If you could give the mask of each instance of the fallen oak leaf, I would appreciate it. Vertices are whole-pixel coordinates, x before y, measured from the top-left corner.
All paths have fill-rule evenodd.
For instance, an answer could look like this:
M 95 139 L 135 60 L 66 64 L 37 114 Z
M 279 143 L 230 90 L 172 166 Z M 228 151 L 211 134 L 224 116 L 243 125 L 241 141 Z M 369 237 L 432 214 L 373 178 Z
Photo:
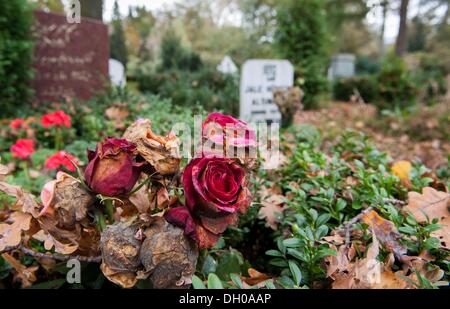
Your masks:
M 23 265 L 17 260 L 14 257 L 7 253 L 3 253 L 5 254 L 2 254 L 2 258 L 6 261 L 14 268 L 16 272 L 14 277 L 16 281 L 18 278 L 21 282 L 22 286 L 22 288 L 26 288 L 32 285 L 32 283 L 36 281 L 37 279 L 35 275 L 35 273 L 39 268 L 39 266 L 35 266 L 27 267 Z
M 22 239 L 22 231 L 26 231 L 30 229 L 30 224 L 32 218 L 30 214 L 23 213 L 18 211 L 11 214 L 9 219 L 12 221 L 12 224 L 2 223 L 0 225 L 0 251 L 2 251 L 9 247 L 15 247 L 19 245 Z
M 329 245 L 331 250 L 332 249 L 338 253 L 335 255 L 331 255 L 327 256 L 324 260 L 327 265 L 327 277 L 337 280 L 336 276 L 340 273 L 347 273 L 353 269 L 353 265 L 351 262 L 356 255 L 356 251 L 353 242 L 350 247 L 343 245 L 339 246 L 339 248 L 332 244 Z
M 23 190 L 21 187 L 8 184 L 8 183 L 0 181 L 0 191 L 1 191 L 8 195 L 16 198 L 15 207 L 21 209 L 22 212 L 31 214 L 36 219 L 39 215 L 39 210 L 40 206 L 35 200 L 33 195 Z
M 394 223 L 379 216 L 377 212 L 372 210 L 367 213 L 364 213 L 360 220 L 365 223 L 370 227 L 372 231 L 387 250 L 394 253 L 399 260 L 403 260 L 403 258 L 407 252 L 407 247 L 400 243 L 401 235 L 397 230 Z
M 72 254 L 74 252 L 78 249 L 78 245 L 70 244 L 64 244 L 60 242 L 47 233 L 43 230 L 40 230 L 40 231 L 31 237 L 39 241 L 43 242 L 44 246 L 44 248 L 48 251 L 50 251 L 54 246 L 55 248 L 55 252 L 66 255 Z
M 426 187 L 422 189 L 422 194 L 415 192 L 408 192 L 408 205 L 403 209 L 406 211 L 411 213 L 418 222 L 423 222 L 427 221 L 427 216 L 430 220 L 437 218 L 439 224 L 443 225 L 440 229 L 431 233 L 431 235 L 439 239 L 441 246 L 447 249 L 450 249 L 450 213 L 448 208 L 450 201 L 450 194 L 436 190 L 430 187 Z
M 249 268 L 247 272 L 248 272 L 249 277 L 244 277 L 246 276 L 241 277 L 242 281 L 251 286 L 255 286 L 255 285 L 259 286 L 259 284 L 269 279 L 271 279 L 271 277 L 266 274 L 260 272 L 255 269 L 251 268 Z
M 268 226 L 274 230 L 277 230 L 278 224 L 280 221 L 280 216 L 283 212 L 282 204 L 284 203 L 284 196 L 280 195 L 273 195 L 261 202 L 262 206 L 259 210 L 258 215 L 259 219 L 265 219 Z
M 9 171 L 8 167 L 4 165 L 0 164 L 0 181 L 4 180 L 4 178 L 8 175 Z

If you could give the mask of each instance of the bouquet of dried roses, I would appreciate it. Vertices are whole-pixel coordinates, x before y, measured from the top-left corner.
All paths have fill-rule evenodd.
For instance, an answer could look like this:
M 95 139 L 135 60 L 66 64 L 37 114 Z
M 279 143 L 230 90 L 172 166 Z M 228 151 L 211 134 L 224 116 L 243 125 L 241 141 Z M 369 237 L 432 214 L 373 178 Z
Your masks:
M 98 143 L 95 151 L 88 150 L 88 164 L 83 170 L 77 166 L 78 178 L 59 171 L 56 178 L 45 185 L 41 193 L 42 204 L 20 188 L 3 182 L 4 168 L 0 168 L 0 190 L 17 198 L 16 202 L 0 225 L 0 252 L 15 251 L 33 255 L 38 258 L 51 258 L 66 260 L 74 257 L 86 262 L 101 262 L 101 270 L 109 280 L 124 287 L 133 287 L 139 279 L 148 279 L 154 288 L 175 288 L 189 285 L 196 266 L 198 250 L 213 247 L 227 227 L 238 223 L 238 213 L 244 214 L 251 203 L 252 197 L 248 188 L 248 171 L 253 162 L 248 156 L 257 149 L 255 133 L 245 122 L 217 113 L 208 115 L 202 126 L 200 148 L 181 173 L 180 141 L 172 132 L 163 137 L 152 132 L 150 120 L 139 119 L 129 127 L 121 138 L 108 138 Z M 29 245 L 31 239 L 43 242 L 46 252 L 33 252 Z

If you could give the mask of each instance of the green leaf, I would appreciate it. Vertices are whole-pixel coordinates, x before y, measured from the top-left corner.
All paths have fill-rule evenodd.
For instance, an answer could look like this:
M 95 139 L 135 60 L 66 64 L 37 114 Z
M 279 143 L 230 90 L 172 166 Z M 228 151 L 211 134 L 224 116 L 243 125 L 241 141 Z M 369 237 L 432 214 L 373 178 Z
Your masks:
M 297 249 L 293 249 L 289 248 L 287 252 L 290 255 L 302 261 L 306 262 L 308 261 L 306 255 L 298 250 Z
M 346 205 L 346 201 L 342 199 L 338 199 L 338 200 L 335 207 L 336 211 L 339 212 L 343 210 L 344 208 L 345 210 Z
M 28 288 L 30 289 L 57 289 L 61 287 L 66 281 L 66 279 L 57 279 L 55 280 L 35 284 Z
M 327 226 L 326 225 L 322 225 L 318 227 L 316 231 L 316 238 L 319 239 L 320 239 L 328 234 L 328 230 L 329 230 Z
M 223 286 L 221 281 L 217 275 L 213 273 L 210 273 L 208 276 L 208 289 L 223 289 Z
M 288 266 L 287 262 L 284 259 L 278 258 L 274 259 L 273 258 L 270 262 L 270 264 L 278 267 L 286 267 Z
M 243 284 L 241 279 L 239 275 L 234 273 L 230 274 L 230 277 L 233 282 L 238 288 L 243 289 Z
M 408 226 L 404 226 L 399 228 L 399 231 L 406 234 L 413 235 L 416 233 L 416 229 L 412 227 Z
M 286 239 L 283 241 L 283 245 L 287 247 L 297 247 L 301 246 L 301 241 L 297 238 L 288 238 L 290 239 Z
M 295 283 L 290 278 L 286 276 L 283 276 L 277 280 L 278 283 L 285 288 L 290 289 L 294 288 L 295 287 Z
M 440 229 L 441 229 L 442 225 L 438 224 L 431 224 L 424 227 L 425 232 L 431 233 Z
M 334 256 L 336 255 L 336 251 L 332 249 L 328 248 L 321 248 L 318 252 L 316 259 L 321 259 L 327 256 Z
M 272 279 L 267 279 L 269 280 L 264 281 L 264 285 L 265 285 L 267 289 L 276 289 L 275 285 L 274 284 Z
M 216 271 L 217 267 L 217 263 L 214 258 L 210 255 L 207 255 L 205 259 L 201 270 L 203 274 L 208 275 L 209 273 L 213 273 Z
M 269 256 L 277 257 L 281 257 L 283 256 L 282 253 L 277 250 L 272 250 L 274 249 L 266 251 L 266 253 L 265 254 Z
M 237 252 L 233 251 L 229 252 L 221 255 L 219 259 L 215 273 L 219 278 L 225 281 L 227 281 L 231 278 L 228 276 L 232 273 L 240 273 L 240 268 L 242 260 Z
M 327 213 L 325 213 L 321 214 L 317 219 L 315 223 L 316 225 L 317 226 L 321 226 L 323 225 L 331 219 L 331 215 Z
M 282 252 L 284 255 L 286 252 L 286 248 L 284 244 L 283 245 L 283 241 L 282 238 L 278 238 L 277 241 L 277 246 L 280 252 Z
M 295 285 L 299 286 L 302 278 L 301 272 L 298 266 L 295 261 L 291 260 L 288 261 L 289 267 L 295 283 Z
M 206 289 L 206 287 L 203 282 L 198 276 L 194 275 L 192 277 L 192 285 L 194 289 Z

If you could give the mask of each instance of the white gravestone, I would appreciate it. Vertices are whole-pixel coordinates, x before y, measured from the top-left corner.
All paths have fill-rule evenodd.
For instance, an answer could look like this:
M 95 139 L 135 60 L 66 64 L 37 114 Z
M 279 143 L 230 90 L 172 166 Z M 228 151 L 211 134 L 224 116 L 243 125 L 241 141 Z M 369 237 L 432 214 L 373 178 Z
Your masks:
M 225 74 L 234 74 L 238 72 L 238 68 L 237 67 L 230 57 L 226 55 L 222 60 L 218 66 L 217 65 L 217 70 L 222 73 Z
M 286 60 L 268 60 L 252 59 L 245 62 L 242 69 L 240 87 L 240 118 L 244 120 L 257 123 L 258 122 L 281 122 L 281 115 L 277 107 L 273 101 L 273 89 L 286 89 L 293 86 L 294 78 L 294 69 L 291 63 Z
M 112 85 L 120 87 L 125 87 L 126 83 L 125 69 L 123 64 L 119 61 L 114 59 L 109 59 L 109 74 Z

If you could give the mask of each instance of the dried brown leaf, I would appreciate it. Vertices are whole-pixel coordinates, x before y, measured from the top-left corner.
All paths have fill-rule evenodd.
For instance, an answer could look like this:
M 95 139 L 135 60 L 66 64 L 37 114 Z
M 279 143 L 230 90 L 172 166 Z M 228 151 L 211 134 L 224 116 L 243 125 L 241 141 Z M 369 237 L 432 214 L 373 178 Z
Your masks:
M 39 266 L 35 266 L 27 267 L 23 265 L 17 260 L 14 257 L 7 253 L 3 253 L 5 254 L 2 254 L 2 258 L 6 261 L 14 268 L 16 272 L 14 277 L 15 279 L 13 280 L 20 280 L 22 285 L 22 288 L 26 288 L 32 285 L 32 283 L 36 281 L 37 279 L 35 273 L 39 268 Z
M 22 239 L 22 231 L 27 231 L 30 227 L 30 223 L 32 218 L 30 214 L 23 213 L 18 211 L 11 214 L 9 219 L 12 221 L 12 224 L 2 223 L 0 225 L 0 251 L 2 251 L 9 247 L 15 247 L 19 245 Z
M 407 250 L 406 246 L 400 243 L 401 236 L 398 232 L 396 228 L 394 223 L 379 216 L 376 211 L 372 210 L 361 217 L 361 221 L 369 225 L 369 226 L 373 232 L 385 248 L 396 255 L 400 260 L 406 254 Z
M 262 206 L 259 211 L 258 216 L 261 219 L 265 219 L 268 226 L 274 230 L 277 230 L 278 225 L 283 209 L 281 205 L 284 203 L 284 196 L 280 195 L 272 195 L 268 197 L 268 198 L 261 202 Z
M 442 228 L 432 233 L 432 236 L 436 237 L 440 240 L 442 247 L 450 249 L 450 213 L 448 208 L 450 203 L 450 194 L 436 190 L 430 187 L 424 187 L 421 194 L 416 192 L 408 192 L 408 204 L 405 208 L 405 210 L 410 212 L 415 217 L 417 221 L 422 222 L 426 221 L 426 215 L 431 220 L 438 217 L 438 223 L 442 225 Z
M 31 214 L 36 219 L 39 215 L 39 210 L 40 206 L 38 204 L 35 200 L 33 195 L 25 191 L 21 188 L 17 186 L 11 185 L 5 182 L 0 182 L 0 191 L 1 191 L 8 195 L 16 198 L 15 208 L 21 209 L 22 212 Z

